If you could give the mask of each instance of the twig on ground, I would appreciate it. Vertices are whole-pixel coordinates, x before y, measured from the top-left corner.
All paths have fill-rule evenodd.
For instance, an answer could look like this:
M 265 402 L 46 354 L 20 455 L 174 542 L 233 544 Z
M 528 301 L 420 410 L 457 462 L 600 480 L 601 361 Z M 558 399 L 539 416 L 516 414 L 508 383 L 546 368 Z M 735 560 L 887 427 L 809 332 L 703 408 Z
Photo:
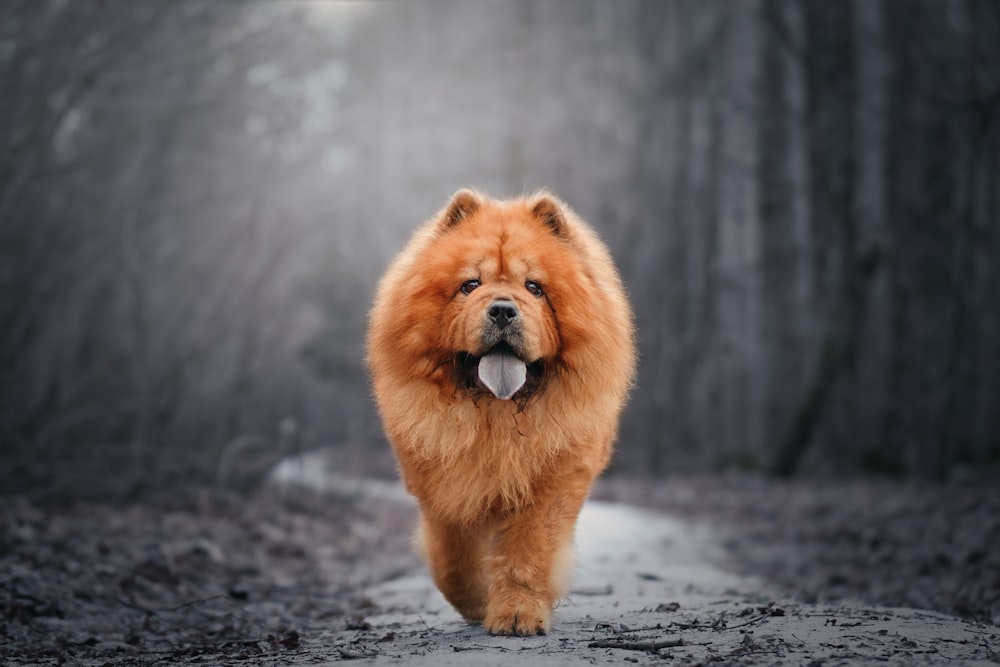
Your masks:
M 764 614 L 748 621 L 743 623 L 731 626 L 728 626 L 724 629 L 730 630 L 754 624 L 761 622 L 761 621 L 771 617 L 771 614 Z
M 743 652 L 739 651 L 735 651 L 729 654 L 732 657 L 740 657 L 760 655 L 766 655 L 770 654 L 775 655 L 783 655 L 778 649 L 764 649 L 762 650 L 752 650 Z
M 681 638 L 665 640 L 651 642 L 636 642 L 605 640 L 597 641 L 589 643 L 587 647 L 594 648 L 608 648 L 652 652 L 656 652 L 664 648 L 673 648 L 686 645 L 686 642 Z

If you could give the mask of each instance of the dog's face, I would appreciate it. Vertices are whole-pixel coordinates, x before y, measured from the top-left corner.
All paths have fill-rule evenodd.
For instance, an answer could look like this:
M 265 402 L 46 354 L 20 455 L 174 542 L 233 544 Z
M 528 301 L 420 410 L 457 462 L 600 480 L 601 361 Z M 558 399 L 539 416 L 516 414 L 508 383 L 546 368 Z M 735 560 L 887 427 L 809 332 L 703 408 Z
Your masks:
M 494 238 L 494 247 L 481 247 L 457 274 L 456 293 L 447 308 L 442 327 L 445 344 L 454 357 L 457 384 L 467 389 L 484 389 L 501 399 L 528 395 L 538 388 L 544 376 L 546 360 L 552 362 L 560 343 L 555 314 L 546 294 L 541 260 L 527 247 L 514 249 L 509 242 Z
M 630 330 L 619 339 L 608 335 L 628 319 L 627 308 L 613 295 L 620 287 L 610 261 L 565 205 L 545 194 L 509 201 L 495 201 L 461 190 L 441 212 L 418 232 L 404 254 L 391 267 L 381 285 L 372 325 L 371 353 L 385 369 L 391 366 L 396 380 L 430 380 L 447 396 L 522 401 L 548 391 L 553 381 L 567 374 L 607 383 L 608 377 L 582 369 L 607 366 L 599 350 L 625 348 L 631 344 Z
M 553 367 L 565 342 L 559 326 L 559 303 L 567 303 L 575 280 L 574 272 L 579 263 L 572 248 L 561 235 L 559 204 L 543 196 L 534 201 L 505 204 L 481 200 L 473 193 L 459 193 L 439 221 L 435 236 L 423 252 L 423 293 L 413 297 L 437 304 L 438 308 L 424 311 L 429 320 L 422 323 L 434 342 L 440 362 L 453 366 L 452 380 L 460 390 L 494 395 L 497 399 L 525 398 L 541 388 L 547 371 Z

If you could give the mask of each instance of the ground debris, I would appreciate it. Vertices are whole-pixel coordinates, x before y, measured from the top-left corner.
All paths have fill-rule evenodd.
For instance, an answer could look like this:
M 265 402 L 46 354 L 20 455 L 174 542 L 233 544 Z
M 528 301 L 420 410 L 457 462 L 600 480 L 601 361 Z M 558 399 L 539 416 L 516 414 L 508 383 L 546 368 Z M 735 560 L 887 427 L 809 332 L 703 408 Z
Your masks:
M 373 629 L 370 623 L 366 621 L 363 615 L 358 614 L 348 619 L 345 625 L 345 630 L 362 631 L 367 631 Z
M 340 658 L 344 660 L 352 660 L 373 658 L 379 656 L 379 651 L 374 648 L 362 645 L 347 647 L 338 647 L 336 650 Z
M 686 645 L 685 641 L 680 638 L 647 642 L 629 641 L 605 640 L 594 641 L 587 645 L 591 648 L 608 648 L 638 651 L 655 652 L 665 648 L 674 648 Z
M 412 570 L 419 566 L 405 533 L 413 518 L 407 506 L 398 506 L 379 520 L 386 526 L 399 525 L 385 534 L 354 534 L 350 525 L 373 521 L 371 513 L 383 511 L 329 500 L 306 506 L 299 499 L 294 510 L 274 493 L 262 492 L 254 497 L 185 499 L 175 504 L 159 499 L 125 507 L 88 503 L 48 507 L 35 505 L 22 498 L 0 499 L 0 662 L 16 666 L 67 660 L 71 663 L 125 665 L 140 655 L 186 664 L 271 659 L 317 649 L 303 640 L 303 628 L 336 628 L 328 619 L 373 604 L 354 591 L 399 569 L 405 561 Z M 363 656 L 370 651 L 350 650 Z

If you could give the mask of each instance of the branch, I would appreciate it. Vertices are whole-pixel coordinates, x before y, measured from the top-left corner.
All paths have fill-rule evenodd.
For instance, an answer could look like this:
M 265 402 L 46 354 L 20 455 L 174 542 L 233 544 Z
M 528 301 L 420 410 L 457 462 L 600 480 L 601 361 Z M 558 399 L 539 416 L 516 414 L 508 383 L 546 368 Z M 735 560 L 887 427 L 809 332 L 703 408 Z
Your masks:
M 607 640 L 597 641 L 589 643 L 587 647 L 594 648 L 609 648 L 649 652 L 654 653 L 664 648 L 673 648 L 687 645 L 686 642 L 681 638 L 650 642 L 634 642 Z

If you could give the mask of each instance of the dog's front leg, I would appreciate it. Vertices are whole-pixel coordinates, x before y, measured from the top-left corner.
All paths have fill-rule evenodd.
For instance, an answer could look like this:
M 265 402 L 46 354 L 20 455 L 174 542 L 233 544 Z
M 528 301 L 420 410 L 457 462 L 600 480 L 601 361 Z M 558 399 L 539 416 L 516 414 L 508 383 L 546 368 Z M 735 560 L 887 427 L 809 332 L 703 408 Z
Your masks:
M 573 536 L 576 519 L 589 488 L 589 478 L 580 484 L 551 493 L 541 492 L 530 506 L 503 522 L 494 540 L 489 556 L 487 605 L 484 626 L 489 633 L 508 635 L 528 635 L 545 634 L 550 630 L 553 608 L 563 594 L 572 563 Z

